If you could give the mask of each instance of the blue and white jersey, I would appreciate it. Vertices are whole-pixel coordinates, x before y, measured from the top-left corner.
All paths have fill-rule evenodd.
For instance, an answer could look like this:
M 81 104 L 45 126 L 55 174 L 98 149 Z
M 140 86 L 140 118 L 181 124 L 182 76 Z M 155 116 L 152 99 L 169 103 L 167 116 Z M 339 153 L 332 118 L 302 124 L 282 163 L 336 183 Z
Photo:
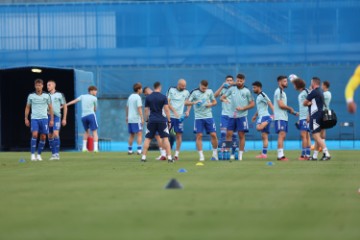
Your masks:
M 36 92 L 32 92 L 34 93 L 29 94 L 27 100 L 27 104 L 30 105 L 31 109 L 31 119 L 47 119 L 48 117 L 47 110 L 48 112 L 48 107 L 51 103 L 51 97 L 48 93 L 42 92 L 39 96 Z
M 265 116 L 270 116 L 269 112 L 268 111 L 268 102 L 270 102 L 271 101 L 267 95 L 263 92 L 260 92 L 257 97 L 256 100 L 256 105 L 257 109 L 258 117 L 261 118 Z

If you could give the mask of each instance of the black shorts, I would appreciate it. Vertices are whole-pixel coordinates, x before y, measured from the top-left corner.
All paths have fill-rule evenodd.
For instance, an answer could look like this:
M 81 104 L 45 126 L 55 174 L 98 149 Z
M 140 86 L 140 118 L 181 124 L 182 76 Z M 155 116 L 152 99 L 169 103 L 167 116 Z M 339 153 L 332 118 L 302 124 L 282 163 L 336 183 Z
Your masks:
M 321 117 L 322 117 L 320 113 L 317 113 L 313 115 L 310 118 L 310 120 L 309 125 L 311 133 L 319 133 L 321 130 L 321 126 L 320 128 L 321 122 Z
M 148 138 L 152 139 L 158 133 L 161 138 L 165 138 L 169 136 L 169 131 L 168 126 L 166 122 L 162 122 L 164 123 L 148 123 L 147 126 L 146 133 L 145 137 Z

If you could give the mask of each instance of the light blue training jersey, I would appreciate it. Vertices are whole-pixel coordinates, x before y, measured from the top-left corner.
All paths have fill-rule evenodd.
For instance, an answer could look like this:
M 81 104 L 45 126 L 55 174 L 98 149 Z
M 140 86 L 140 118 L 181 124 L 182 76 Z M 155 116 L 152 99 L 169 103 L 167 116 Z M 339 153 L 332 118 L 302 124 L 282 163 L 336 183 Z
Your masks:
M 231 103 L 230 101 L 231 109 L 231 115 L 227 115 L 232 118 L 237 118 L 244 117 L 248 115 L 248 110 L 242 111 L 243 110 L 239 111 L 235 109 L 238 107 L 244 107 L 250 104 L 251 101 L 253 101 L 253 97 L 249 89 L 244 86 L 244 87 L 239 89 L 237 86 L 233 86 L 228 89 L 228 90 L 225 95 L 227 97 L 231 96 Z
M 48 107 L 51 103 L 51 98 L 49 94 L 44 92 L 43 92 L 39 95 L 35 92 L 30 94 L 29 93 L 27 100 L 27 104 L 30 105 L 31 109 L 31 119 L 46 119 L 48 118 L 48 114 L 47 113 Z
M 203 101 L 199 104 L 197 104 L 193 105 L 195 115 L 195 119 L 201 119 L 212 118 L 213 116 L 211 107 L 208 108 L 204 105 L 211 103 L 215 98 L 212 90 L 208 88 L 205 92 L 201 92 L 199 88 L 196 89 L 192 90 L 190 94 L 189 99 L 190 102 L 194 102 L 199 100 Z
M 175 118 L 179 119 L 183 113 L 184 112 L 185 100 L 189 98 L 189 91 L 185 89 L 186 90 L 180 91 L 176 88 L 178 87 L 170 87 L 167 93 L 167 97 L 169 101 L 170 100 L 169 104 L 174 108 L 177 113 L 178 113 L 179 117 L 175 117 L 174 113 L 170 109 L 170 114 L 171 118 Z
M 222 110 L 221 115 L 228 116 L 229 116 L 233 115 L 231 104 L 231 96 L 228 96 L 227 99 L 230 103 L 222 102 Z M 224 96 L 228 90 L 228 89 L 223 88 L 220 93 L 220 98 L 223 94 Z
M 323 108 L 324 110 L 326 109 L 330 109 L 330 104 L 332 96 L 331 92 L 329 91 L 325 91 L 324 93 L 323 91 L 324 99 L 325 103 Z M 326 103 L 326 107 L 325 105 Z
M 274 120 L 279 120 L 288 121 L 288 115 L 287 110 L 284 110 L 280 108 L 278 104 L 278 100 L 282 100 L 285 105 L 287 105 L 287 98 L 286 94 L 282 89 L 278 88 L 275 90 L 274 97 Z
M 54 112 L 54 116 L 59 116 L 57 117 L 61 118 L 61 105 L 67 104 L 66 103 L 65 97 L 63 93 L 55 91 L 57 92 L 52 93 L 54 94 L 50 93 L 50 94 L 52 102 L 53 112 Z
M 140 95 L 136 93 L 134 93 L 129 96 L 127 101 L 128 113 L 128 123 L 141 123 L 141 117 L 138 111 L 138 107 L 142 107 L 142 101 Z
M 304 106 L 303 104 L 307 96 L 308 96 L 309 90 L 305 89 L 304 90 L 300 92 L 298 96 L 299 110 L 299 120 L 302 120 L 307 119 L 308 113 L 308 106 Z
M 260 92 L 257 97 L 256 99 L 256 103 L 258 116 L 260 118 L 266 116 L 270 116 L 268 109 L 268 102 L 270 102 L 271 101 L 267 95 L 263 92 Z
M 82 117 L 87 116 L 91 114 L 95 114 L 95 109 L 97 106 L 97 97 L 93 95 L 89 94 L 83 94 L 85 95 L 81 95 L 77 98 L 80 102 L 81 100 L 82 112 Z

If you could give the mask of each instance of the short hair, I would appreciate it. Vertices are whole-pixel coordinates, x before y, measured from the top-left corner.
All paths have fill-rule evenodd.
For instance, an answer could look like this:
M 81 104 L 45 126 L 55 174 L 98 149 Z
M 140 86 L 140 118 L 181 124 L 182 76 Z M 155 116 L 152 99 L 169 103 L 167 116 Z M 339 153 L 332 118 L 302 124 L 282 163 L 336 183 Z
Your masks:
M 46 82 L 51 82 L 56 83 L 55 80 L 51 79 Z
M 158 82 L 155 82 L 153 86 L 155 88 L 153 89 L 158 89 L 161 85 L 161 83 L 157 81 Z
M 299 78 L 295 78 L 292 82 L 295 86 L 295 87 L 297 90 L 304 89 L 306 85 L 305 81 Z
M 202 80 L 200 83 L 201 85 L 207 87 L 208 85 L 208 81 L 206 80 Z
M 321 82 L 320 78 L 315 76 L 316 77 L 312 77 L 312 79 L 316 84 L 320 85 L 321 83 Z
M 135 83 L 133 86 L 134 93 L 135 91 L 136 93 L 139 89 L 143 88 L 142 87 L 141 83 Z
M 146 85 L 143 89 L 143 93 L 144 92 L 148 89 L 150 88 L 147 86 Z
M 284 79 L 285 77 L 287 80 L 287 76 L 283 75 L 281 75 L 277 77 L 277 80 L 278 82 Z
M 36 79 L 34 82 L 34 84 L 43 84 L 43 80 L 41 79 Z
M 234 79 L 232 75 L 228 75 L 224 78 L 226 79 L 229 78 Z
M 95 86 L 89 86 L 88 88 L 88 92 L 95 91 L 97 91 L 97 87 Z
M 241 79 L 245 79 L 245 75 L 241 73 L 239 73 L 238 75 L 237 73 L 237 78 Z
M 330 88 L 330 82 L 328 81 L 324 81 L 323 84 L 327 87 L 325 88 Z
M 262 88 L 262 83 L 260 81 L 256 81 L 252 83 L 252 86 L 256 86 Z

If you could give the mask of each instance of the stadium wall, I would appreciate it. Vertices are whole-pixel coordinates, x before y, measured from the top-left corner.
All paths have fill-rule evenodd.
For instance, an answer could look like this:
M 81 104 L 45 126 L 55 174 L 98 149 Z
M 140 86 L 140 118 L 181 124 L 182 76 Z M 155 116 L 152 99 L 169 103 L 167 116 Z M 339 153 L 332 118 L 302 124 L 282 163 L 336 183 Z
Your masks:
M 351 121 L 358 122 L 360 114 L 350 115 L 346 112 L 343 94 L 345 83 L 360 60 L 360 30 L 357 26 L 360 1 L 312 1 L 162 1 L 146 1 L 46 4 L 22 4 L 0 5 L 0 48 L 0 68 L 37 65 L 75 68 L 93 72 L 95 81 L 99 88 L 99 113 L 100 135 L 111 138 L 116 141 L 125 141 L 127 137 L 127 129 L 123 123 L 125 100 L 132 90 L 132 84 L 139 81 L 146 85 L 151 85 L 155 81 L 161 81 L 164 87 L 163 93 L 180 78 L 185 78 L 188 82 L 188 89 L 196 88 L 200 80 L 207 78 L 210 82 L 210 87 L 215 90 L 228 74 L 236 75 L 239 71 L 246 74 L 248 87 L 255 79 L 263 82 L 265 91 L 271 97 L 276 87 L 276 77 L 281 74 L 295 73 L 309 83 L 311 76 L 318 76 L 323 80 L 330 80 L 333 95 L 332 106 L 340 116 L 340 121 Z M 297 94 L 290 84 L 287 91 L 289 104 L 297 108 Z M 185 123 L 186 131 L 184 140 L 193 140 L 192 127 L 193 114 Z M 329 130 L 328 138 L 339 139 L 339 127 Z M 291 127 L 288 138 L 295 140 L 299 139 L 296 129 Z M 214 109 L 215 119 L 219 119 L 220 109 L 219 104 Z M 294 124 L 295 118 L 290 115 L 290 127 Z M 355 129 L 356 139 L 360 138 L 359 130 Z M 260 137 L 253 131 L 253 138 Z

